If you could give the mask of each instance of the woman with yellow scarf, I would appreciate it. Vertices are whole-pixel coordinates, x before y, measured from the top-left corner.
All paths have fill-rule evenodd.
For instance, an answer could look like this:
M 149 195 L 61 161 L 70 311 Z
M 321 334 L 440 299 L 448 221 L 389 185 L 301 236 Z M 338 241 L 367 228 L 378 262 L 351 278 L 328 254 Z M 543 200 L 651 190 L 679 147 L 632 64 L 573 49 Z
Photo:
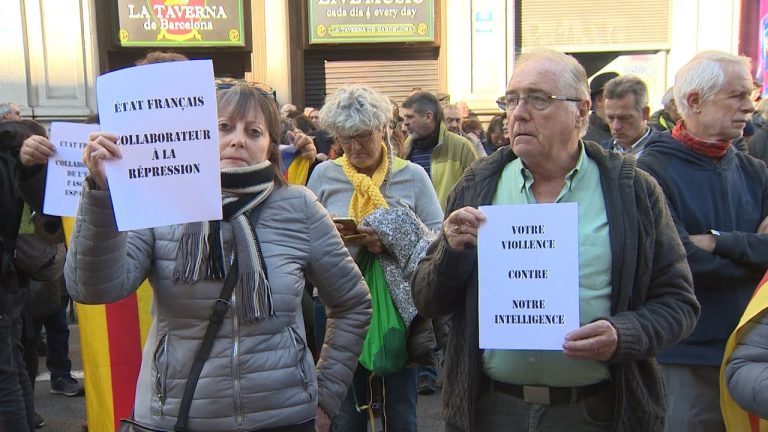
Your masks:
M 366 273 L 371 262 L 380 267 L 386 281 L 386 299 L 378 304 L 390 305 L 402 321 L 408 342 L 407 359 L 402 358 L 395 368 L 383 369 L 361 357 L 353 382 L 339 414 L 334 420 L 332 430 L 348 432 L 367 431 L 366 409 L 371 404 L 374 379 L 381 379 L 381 403 L 385 430 L 407 432 L 416 430 L 417 371 L 418 353 L 429 352 L 434 346 L 434 336 L 424 338 L 420 330 L 424 321 L 417 315 L 410 293 L 410 274 L 441 226 L 443 215 L 432 185 L 425 171 L 419 166 L 394 156 L 388 139 L 387 127 L 391 114 L 389 99 L 361 85 L 340 88 L 328 98 L 321 111 L 322 125 L 336 137 L 344 152 L 344 157 L 322 163 L 316 167 L 307 185 L 317 196 L 329 212 L 348 221 L 336 224 L 358 266 Z

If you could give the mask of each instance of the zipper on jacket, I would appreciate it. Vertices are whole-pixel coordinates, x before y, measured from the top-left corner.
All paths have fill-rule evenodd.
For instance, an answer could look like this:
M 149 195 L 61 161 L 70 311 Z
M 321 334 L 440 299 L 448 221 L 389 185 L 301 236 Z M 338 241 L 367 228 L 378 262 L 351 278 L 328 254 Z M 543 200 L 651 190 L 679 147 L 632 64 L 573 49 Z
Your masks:
M 304 358 L 306 354 L 306 345 L 301 337 L 295 329 L 289 326 L 288 327 L 292 342 L 297 353 L 297 363 L 296 368 L 303 382 L 303 386 L 306 393 L 308 394 L 310 403 L 312 400 L 312 396 L 309 390 L 309 381 L 307 372 L 304 365 Z
M 716 175 L 718 183 L 718 203 L 729 203 L 728 189 L 725 186 L 723 171 L 718 163 L 716 170 Z M 719 205 L 716 210 L 718 214 L 718 219 L 722 225 L 718 227 L 712 227 L 712 229 L 723 230 L 733 230 L 733 222 L 730 216 L 730 212 L 724 209 L 724 206 Z
M 240 378 L 239 359 L 240 337 L 240 326 L 238 314 L 236 312 L 237 303 L 236 290 L 232 294 L 230 309 L 229 309 L 232 315 L 233 329 L 232 362 L 232 376 L 234 387 L 234 400 L 236 419 L 237 424 L 239 429 L 243 424 L 242 396 Z
M 167 357 L 168 347 L 168 334 L 164 334 L 161 338 L 155 349 L 154 358 L 156 374 L 155 379 L 155 390 L 158 403 L 157 407 L 160 417 L 164 417 L 163 409 L 166 396 L 167 364 L 168 365 Z

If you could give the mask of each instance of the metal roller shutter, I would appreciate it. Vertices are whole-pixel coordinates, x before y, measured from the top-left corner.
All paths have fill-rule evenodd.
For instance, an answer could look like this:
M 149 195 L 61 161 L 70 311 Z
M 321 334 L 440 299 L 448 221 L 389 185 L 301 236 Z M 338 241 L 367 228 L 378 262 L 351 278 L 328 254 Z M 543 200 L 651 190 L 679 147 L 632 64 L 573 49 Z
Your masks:
M 521 0 L 521 45 L 524 50 L 536 47 L 546 47 L 565 52 L 643 51 L 670 49 L 670 21 L 671 9 L 670 0 L 646 0 L 642 1 L 592 0 L 579 1 L 569 0 Z
M 361 84 L 376 90 L 387 96 L 394 102 L 399 104 L 409 95 L 412 88 L 419 87 L 425 91 L 438 92 L 438 60 L 386 60 L 384 61 L 308 61 L 305 65 L 306 78 L 305 83 L 306 106 L 318 107 L 322 105 L 326 94 L 330 94 L 340 87 L 346 84 Z

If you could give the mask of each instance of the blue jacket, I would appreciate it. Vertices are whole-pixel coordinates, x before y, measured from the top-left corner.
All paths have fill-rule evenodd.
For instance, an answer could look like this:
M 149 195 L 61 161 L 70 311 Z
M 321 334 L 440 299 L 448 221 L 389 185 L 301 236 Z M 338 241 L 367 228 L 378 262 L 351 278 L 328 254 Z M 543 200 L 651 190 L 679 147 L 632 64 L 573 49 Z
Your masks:
M 727 340 L 737 324 L 752 294 L 768 267 L 768 234 L 756 234 L 756 230 L 768 213 L 768 172 L 764 163 L 731 147 L 718 164 L 707 157 L 697 154 L 665 132 L 657 135 L 654 142 L 649 142 L 637 165 L 655 177 L 665 193 L 676 227 L 684 245 L 693 276 L 695 293 L 701 305 L 701 315 L 694 331 L 689 337 L 660 355 L 659 360 L 663 363 L 720 366 Z M 719 231 L 714 252 L 710 253 L 694 245 L 689 239 L 689 235 L 710 234 L 710 229 Z

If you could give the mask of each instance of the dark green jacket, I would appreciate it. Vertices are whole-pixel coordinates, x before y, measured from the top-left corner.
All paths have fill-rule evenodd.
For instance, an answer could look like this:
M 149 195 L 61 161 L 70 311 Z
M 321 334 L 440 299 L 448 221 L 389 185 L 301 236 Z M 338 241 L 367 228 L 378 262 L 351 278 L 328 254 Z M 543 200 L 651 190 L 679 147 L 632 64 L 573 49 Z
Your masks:
M 648 121 L 648 126 L 654 130 L 659 131 L 671 130 L 675 125 L 675 124 L 663 108 L 657 111 L 652 114 Z
M 588 140 L 596 142 L 600 144 L 604 143 L 612 138 L 610 128 L 595 112 L 592 112 L 589 117 L 589 122 L 587 131 L 584 140 Z
M 646 173 L 635 168 L 635 158 L 606 151 L 594 142 L 584 142 L 587 154 L 599 167 L 609 226 L 612 255 L 612 276 L 611 315 L 603 318 L 613 323 L 618 335 L 616 354 L 608 363 L 616 389 L 615 431 L 657 431 L 663 429 L 666 406 L 665 388 L 655 356 L 690 333 L 695 326 L 700 307 L 693 294 L 691 275 L 684 252 L 662 193 L 657 183 Z M 432 317 L 451 314 L 451 330 L 446 351 L 445 374 L 443 393 L 443 412 L 447 431 L 475 431 L 475 405 L 483 378 L 482 357 L 478 339 L 478 295 L 476 250 L 457 251 L 450 248 L 442 235 L 431 247 L 414 274 L 412 285 L 414 302 L 421 315 Z M 488 157 L 478 160 L 464 175 L 449 197 L 446 215 L 459 208 L 491 204 L 502 170 L 514 157 L 509 148 L 504 147 Z

